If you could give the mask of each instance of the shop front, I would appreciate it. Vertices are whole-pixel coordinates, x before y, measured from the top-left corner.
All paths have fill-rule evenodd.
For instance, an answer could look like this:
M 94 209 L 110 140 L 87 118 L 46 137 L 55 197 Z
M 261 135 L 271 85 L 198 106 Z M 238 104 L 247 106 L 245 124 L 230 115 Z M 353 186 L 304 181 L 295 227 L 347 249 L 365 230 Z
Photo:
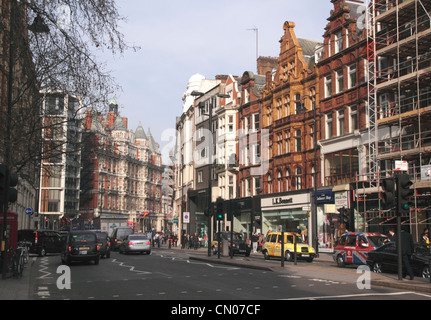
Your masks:
M 354 221 L 351 221 L 351 217 L 350 210 L 351 206 L 350 195 L 350 191 L 345 189 L 335 189 L 318 190 L 316 198 L 317 216 L 317 232 L 319 247 L 319 252 L 332 252 L 341 234 L 347 231 L 354 231 Z M 341 209 L 344 208 L 348 210 L 349 221 L 348 222 L 340 220 L 340 214 L 339 209 Z M 313 193 L 311 197 L 315 197 Z
M 310 193 L 302 193 L 300 194 L 288 194 L 270 197 L 263 197 L 261 200 L 262 222 L 262 232 L 265 236 L 269 232 L 283 231 L 288 232 L 296 232 L 302 235 L 304 241 L 311 244 L 311 233 L 309 233 L 310 219 Z

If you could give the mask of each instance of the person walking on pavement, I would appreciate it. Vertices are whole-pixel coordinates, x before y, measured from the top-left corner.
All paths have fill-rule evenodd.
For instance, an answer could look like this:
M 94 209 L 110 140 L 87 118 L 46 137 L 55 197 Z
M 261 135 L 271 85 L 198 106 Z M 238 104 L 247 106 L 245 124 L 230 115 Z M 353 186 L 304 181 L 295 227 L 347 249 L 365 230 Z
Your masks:
M 410 264 L 410 258 L 414 251 L 414 247 L 413 238 L 411 234 L 403 230 L 401 233 L 401 238 L 402 258 L 403 264 L 409 276 L 410 280 L 414 280 L 414 274 L 412 268 Z
M 252 241 L 253 253 L 257 253 L 257 247 L 258 241 L 259 239 L 257 234 L 255 232 L 252 236 Z
M 194 250 L 197 250 L 199 246 L 199 238 L 196 232 L 194 235 L 193 241 L 194 239 Z

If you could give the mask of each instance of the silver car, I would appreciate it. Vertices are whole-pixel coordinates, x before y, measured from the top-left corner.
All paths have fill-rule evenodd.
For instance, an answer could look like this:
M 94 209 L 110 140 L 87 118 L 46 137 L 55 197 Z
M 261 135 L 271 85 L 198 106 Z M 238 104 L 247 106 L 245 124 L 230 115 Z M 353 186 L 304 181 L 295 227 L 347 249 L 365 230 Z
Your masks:
M 146 234 L 131 234 L 127 236 L 127 237 L 122 243 L 119 248 L 119 252 L 121 253 L 140 252 L 142 255 L 145 251 L 145 253 L 150 254 L 151 252 L 151 241 Z

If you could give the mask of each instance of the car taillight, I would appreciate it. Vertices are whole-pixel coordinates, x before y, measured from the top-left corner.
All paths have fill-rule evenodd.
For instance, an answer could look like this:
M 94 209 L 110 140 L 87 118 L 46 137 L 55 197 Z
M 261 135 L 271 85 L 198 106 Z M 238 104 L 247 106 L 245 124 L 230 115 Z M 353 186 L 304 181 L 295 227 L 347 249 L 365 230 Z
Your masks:
M 147 240 L 146 245 L 151 245 L 151 243 L 152 242 L 148 241 Z
M 134 242 L 130 241 L 129 240 L 128 245 L 134 245 Z
M 97 252 L 99 252 L 100 248 L 98 244 L 96 247 L 97 248 Z

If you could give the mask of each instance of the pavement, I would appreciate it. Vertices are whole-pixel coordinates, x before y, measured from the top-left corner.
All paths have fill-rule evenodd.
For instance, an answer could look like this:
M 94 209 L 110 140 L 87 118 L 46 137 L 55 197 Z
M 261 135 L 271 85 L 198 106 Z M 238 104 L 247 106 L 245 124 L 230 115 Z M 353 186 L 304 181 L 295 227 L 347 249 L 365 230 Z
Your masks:
M 304 264 L 309 265 L 316 263 L 322 263 L 336 265 L 331 253 L 321 253 L 316 257 L 312 263 L 300 262 L 296 265 L 292 262 L 286 262 L 284 267 L 274 259 L 270 261 L 266 261 L 261 253 L 252 253 L 249 257 L 239 256 L 229 257 L 213 255 L 208 256 L 208 248 L 200 248 L 196 250 L 190 249 L 182 249 L 178 247 L 169 248 L 165 245 L 160 248 L 154 248 L 157 250 L 177 250 L 187 252 L 190 260 L 204 261 L 208 263 L 228 265 L 246 268 L 282 273 L 303 269 Z M 10 277 L 4 280 L 0 278 L 0 300 L 29 300 L 31 296 L 31 274 L 32 268 L 36 262 L 37 256 L 31 256 L 29 261 L 25 266 L 22 277 L 18 279 Z M 372 273 L 371 278 L 371 285 L 391 288 L 428 294 L 431 294 L 431 285 L 430 280 L 417 277 L 412 280 L 403 279 L 398 281 L 398 275 L 386 273 L 380 274 Z

